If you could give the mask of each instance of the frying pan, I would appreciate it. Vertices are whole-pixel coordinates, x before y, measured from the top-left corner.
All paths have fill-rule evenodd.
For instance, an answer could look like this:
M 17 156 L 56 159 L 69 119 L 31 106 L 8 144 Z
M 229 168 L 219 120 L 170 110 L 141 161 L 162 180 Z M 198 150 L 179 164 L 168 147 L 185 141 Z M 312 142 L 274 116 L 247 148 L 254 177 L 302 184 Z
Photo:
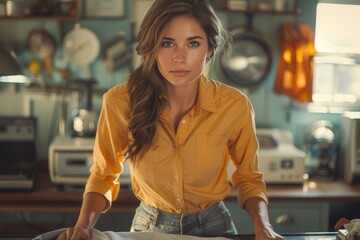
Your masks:
M 233 43 L 231 56 L 227 57 L 224 51 L 220 52 L 216 62 L 217 73 L 219 74 L 223 81 L 228 83 L 237 87 L 247 88 L 250 90 L 256 89 L 267 77 L 272 65 L 272 52 L 271 47 L 267 40 L 258 32 L 255 31 L 250 28 L 243 28 L 239 27 L 231 30 L 233 37 Z

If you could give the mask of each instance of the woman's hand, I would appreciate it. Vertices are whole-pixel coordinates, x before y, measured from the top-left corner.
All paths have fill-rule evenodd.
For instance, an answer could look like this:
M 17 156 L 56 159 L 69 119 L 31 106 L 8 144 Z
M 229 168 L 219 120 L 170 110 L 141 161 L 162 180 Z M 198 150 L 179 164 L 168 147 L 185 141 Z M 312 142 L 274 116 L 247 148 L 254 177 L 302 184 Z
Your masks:
M 90 240 L 91 238 L 92 229 L 91 228 L 81 227 L 76 227 L 72 228 L 68 228 L 65 232 L 60 233 L 58 237 L 57 236 L 57 240 Z
M 77 223 L 76 222 L 75 227 L 69 228 L 64 232 L 60 233 L 56 240 L 90 240 L 91 238 L 92 230 L 97 220 L 101 213 L 107 206 L 107 201 L 104 196 L 98 193 L 93 192 L 89 192 L 84 195 L 84 198 Z
M 285 238 L 278 234 L 274 231 L 272 226 L 270 223 L 268 215 L 267 205 L 263 199 L 258 197 L 253 197 L 248 199 L 245 203 L 245 208 L 253 220 L 255 233 L 255 239 L 258 240 L 284 240 Z
M 285 240 L 285 238 L 274 231 L 272 227 L 268 222 L 266 225 L 262 224 L 255 225 L 255 240 Z

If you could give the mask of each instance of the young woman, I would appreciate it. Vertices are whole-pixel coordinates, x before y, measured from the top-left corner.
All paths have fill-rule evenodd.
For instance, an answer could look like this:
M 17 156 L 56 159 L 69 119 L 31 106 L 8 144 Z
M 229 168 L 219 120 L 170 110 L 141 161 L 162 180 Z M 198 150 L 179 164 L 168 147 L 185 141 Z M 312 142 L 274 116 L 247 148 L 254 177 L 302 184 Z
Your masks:
M 129 76 L 127 81 L 109 90 L 104 96 L 94 148 L 94 164 L 85 191 L 79 218 L 74 228 L 69 228 L 59 235 L 58 239 L 90 239 L 92 229 L 101 213 L 109 209 L 119 190 L 118 178 L 122 171 L 125 159 L 129 160 L 133 192 L 141 202 L 134 217 L 131 231 L 159 231 L 167 233 L 206 236 L 235 235 L 237 231 L 223 200 L 234 186 L 238 188 L 239 202 L 247 211 L 253 220 L 256 239 L 284 239 L 274 232 L 268 218 L 266 188 L 258 168 L 257 156 L 258 144 L 255 133 L 254 114 L 251 104 L 244 94 L 235 89 L 210 79 L 204 75 L 204 68 L 220 47 L 228 47 L 229 38 L 224 37 L 220 22 L 208 3 L 204 0 L 155 0 L 145 17 L 139 30 L 137 52 L 142 58 L 141 65 Z M 230 160 L 237 167 L 232 176 L 230 186 L 227 176 L 227 166 Z

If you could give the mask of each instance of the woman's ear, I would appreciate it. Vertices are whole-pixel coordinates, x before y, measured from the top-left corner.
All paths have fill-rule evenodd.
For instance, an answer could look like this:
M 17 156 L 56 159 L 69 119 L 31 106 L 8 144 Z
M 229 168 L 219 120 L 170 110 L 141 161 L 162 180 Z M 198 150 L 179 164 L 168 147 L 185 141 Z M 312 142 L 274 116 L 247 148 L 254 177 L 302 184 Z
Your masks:
M 209 50 L 206 58 L 206 62 L 209 62 L 213 56 L 214 54 L 212 50 Z

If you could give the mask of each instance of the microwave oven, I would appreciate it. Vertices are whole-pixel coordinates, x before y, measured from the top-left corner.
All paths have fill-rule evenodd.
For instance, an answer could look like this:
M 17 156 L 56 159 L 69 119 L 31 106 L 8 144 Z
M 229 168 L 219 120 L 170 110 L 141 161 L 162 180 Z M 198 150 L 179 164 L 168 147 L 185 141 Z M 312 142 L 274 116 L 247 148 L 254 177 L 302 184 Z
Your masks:
M 341 139 L 342 137 L 340 148 L 340 169 L 344 179 L 349 183 L 360 183 L 360 112 L 345 112 L 341 118 Z

